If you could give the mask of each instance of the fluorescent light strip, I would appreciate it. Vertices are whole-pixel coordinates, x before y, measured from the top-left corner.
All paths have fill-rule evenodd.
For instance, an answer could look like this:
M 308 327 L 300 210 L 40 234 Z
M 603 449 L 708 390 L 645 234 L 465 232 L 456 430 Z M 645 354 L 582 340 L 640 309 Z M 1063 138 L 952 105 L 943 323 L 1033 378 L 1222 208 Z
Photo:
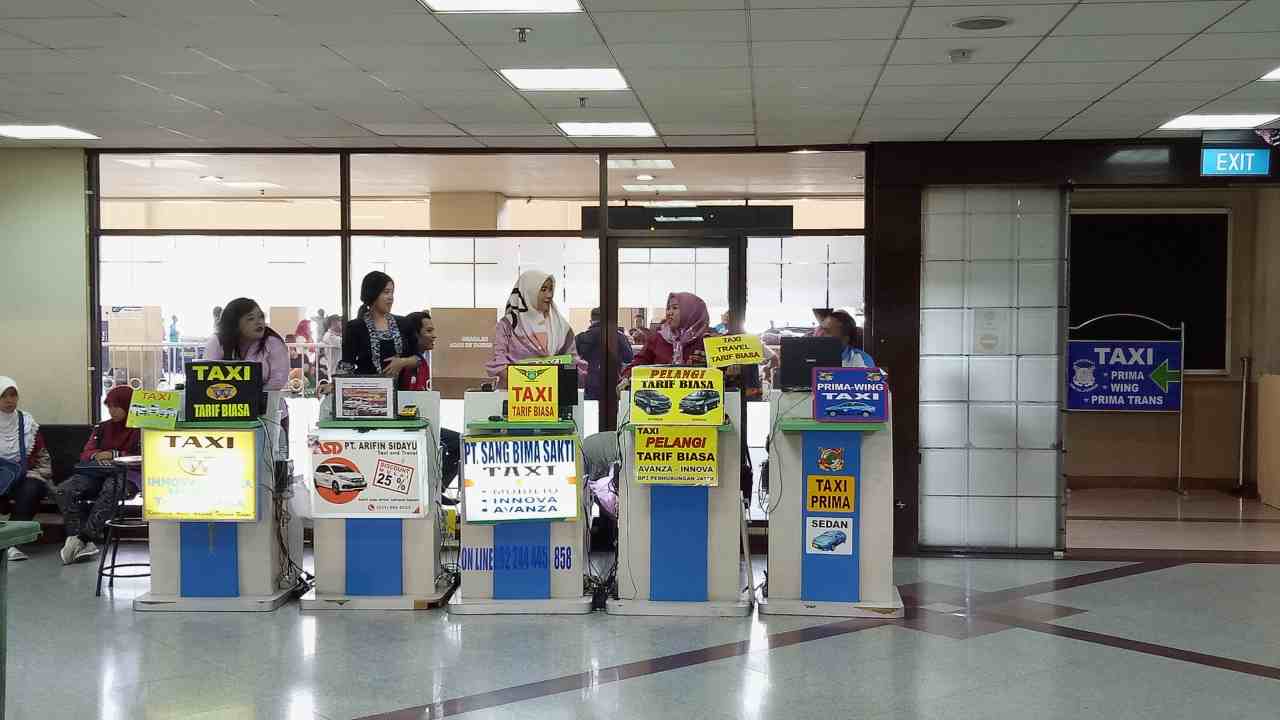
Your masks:
M 561 122 L 557 124 L 565 134 L 571 137 L 655 137 L 657 133 L 650 122 Z
M 687 192 L 687 186 L 683 184 L 663 184 L 645 185 L 623 184 L 623 189 L 628 192 L 661 193 Z
M 1166 130 L 1184 129 L 1189 130 L 1240 129 L 1251 129 L 1273 121 L 1280 118 L 1280 114 L 1243 114 L 1221 115 L 1202 115 L 1191 114 L 1178 117 L 1162 125 L 1159 129 Z
M 606 166 L 610 169 L 641 170 L 670 170 L 675 168 L 673 161 L 666 159 L 639 159 L 617 158 L 609 158 Z M 598 159 L 596 161 L 598 165 Z
M 76 129 L 58 125 L 1 125 L 0 130 L 0 136 L 26 140 L 99 140 L 98 136 Z
M 578 0 L 419 0 L 430 10 L 437 13 L 486 13 L 499 14 L 522 13 L 580 13 L 584 11 Z
M 612 68 L 553 68 L 531 69 L 514 68 L 498 70 L 500 74 L 517 89 L 523 91 L 616 91 L 628 89 L 628 85 L 619 70 Z
M 1261 81 L 1280 81 L 1280 66 L 1260 78 Z

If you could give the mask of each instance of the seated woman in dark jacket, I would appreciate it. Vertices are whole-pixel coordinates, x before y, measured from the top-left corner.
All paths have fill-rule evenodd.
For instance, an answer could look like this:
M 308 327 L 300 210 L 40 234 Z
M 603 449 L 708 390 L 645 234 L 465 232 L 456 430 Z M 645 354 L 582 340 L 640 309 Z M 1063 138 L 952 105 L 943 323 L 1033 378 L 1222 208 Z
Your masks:
M 135 469 L 122 476 L 108 465 L 115 457 L 141 455 L 141 431 L 125 426 L 133 391 L 128 385 L 112 387 L 104 401 L 111 418 L 95 427 L 80 456 L 81 468 L 56 489 L 55 498 L 63 515 L 67 537 L 60 554 L 64 565 L 95 556 L 99 551 L 95 543 L 102 539 L 106 523 L 112 517 L 118 497 L 133 498 L 141 488 L 141 478 Z M 84 467 L 88 463 L 102 463 L 102 470 Z

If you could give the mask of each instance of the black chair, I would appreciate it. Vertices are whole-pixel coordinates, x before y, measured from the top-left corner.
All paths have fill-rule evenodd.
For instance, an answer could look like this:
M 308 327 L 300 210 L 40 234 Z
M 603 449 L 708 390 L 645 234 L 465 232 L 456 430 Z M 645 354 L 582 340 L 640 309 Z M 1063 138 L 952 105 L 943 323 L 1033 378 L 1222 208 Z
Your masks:
M 150 562 L 118 563 L 117 558 L 122 534 L 128 531 L 148 528 L 148 523 L 141 515 L 140 508 L 126 504 L 129 497 L 126 491 L 128 468 L 122 465 L 116 465 L 117 474 L 116 495 L 113 500 L 115 509 L 111 518 L 104 526 L 104 545 L 101 549 L 95 595 L 100 598 L 103 578 L 108 578 L 108 588 L 113 590 L 115 578 L 144 578 L 150 576 Z M 108 549 L 111 556 L 110 563 L 107 562 Z M 123 573 L 119 571 L 126 568 L 134 568 Z M 145 573 L 135 568 L 146 568 Z

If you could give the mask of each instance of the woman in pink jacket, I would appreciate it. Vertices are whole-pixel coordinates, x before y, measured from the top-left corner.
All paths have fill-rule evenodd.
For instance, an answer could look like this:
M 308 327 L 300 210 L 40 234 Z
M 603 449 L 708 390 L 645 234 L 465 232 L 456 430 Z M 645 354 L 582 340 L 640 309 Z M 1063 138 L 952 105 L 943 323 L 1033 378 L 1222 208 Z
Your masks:
M 569 355 L 578 371 L 580 383 L 586 379 L 587 364 L 577 354 L 574 331 L 555 304 L 555 278 L 547 273 L 536 270 L 529 270 L 521 274 L 507 301 L 504 315 L 498 322 L 494 332 L 494 350 L 490 361 L 485 366 L 486 376 L 497 378 L 498 387 L 506 387 L 506 367 L 533 358 L 541 358 L 560 355 Z

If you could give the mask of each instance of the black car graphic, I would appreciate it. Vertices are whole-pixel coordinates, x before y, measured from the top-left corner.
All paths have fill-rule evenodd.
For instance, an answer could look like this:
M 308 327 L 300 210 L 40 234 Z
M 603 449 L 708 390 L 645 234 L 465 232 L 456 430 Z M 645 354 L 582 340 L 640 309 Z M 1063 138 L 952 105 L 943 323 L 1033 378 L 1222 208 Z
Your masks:
M 720 405 L 720 394 L 714 390 L 698 390 L 684 397 L 680 404 L 680 412 L 689 415 L 699 415 L 706 414 Z
M 649 415 L 660 415 L 668 412 L 671 408 L 671 400 L 666 396 L 654 390 L 642 389 L 635 392 L 635 405 Z

